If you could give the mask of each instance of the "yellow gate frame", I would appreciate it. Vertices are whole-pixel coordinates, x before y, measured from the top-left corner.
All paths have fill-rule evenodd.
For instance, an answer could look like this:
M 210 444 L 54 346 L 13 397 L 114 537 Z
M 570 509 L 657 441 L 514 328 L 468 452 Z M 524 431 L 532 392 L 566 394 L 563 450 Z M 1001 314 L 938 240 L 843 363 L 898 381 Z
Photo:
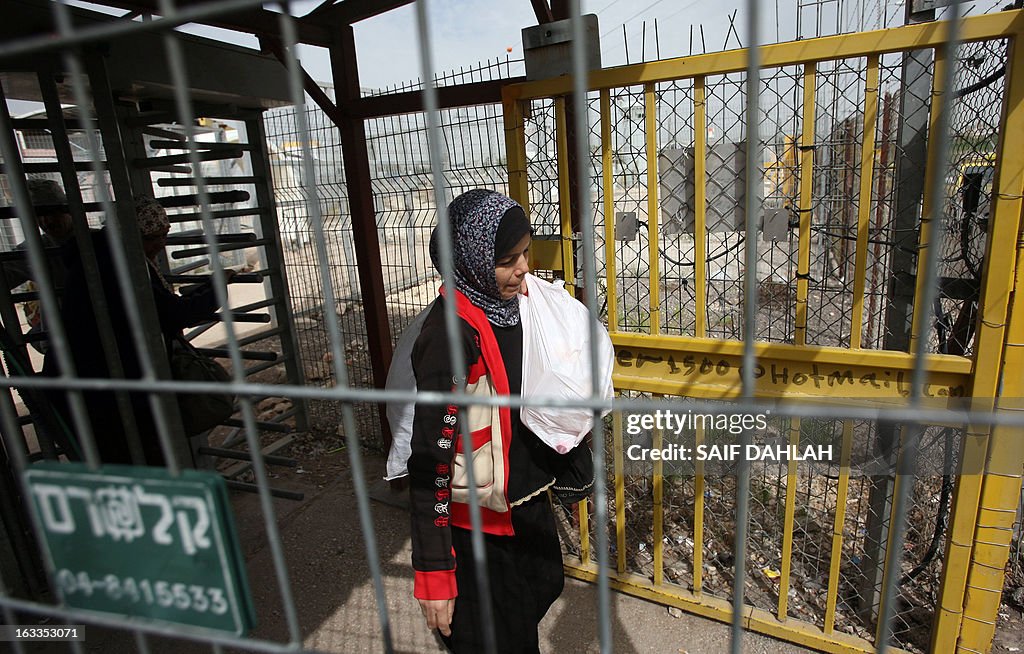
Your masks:
M 1024 302 L 1014 291 L 1024 288 L 1024 234 L 1020 231 L 1024 186 L 1024 146 L 1012 135 L 1024 135 L 1024 11 L 1017 10 L 964 18 L 959 37 L 964 42 L 1008 38 L 1008 71 L 996 161 L 997 170 L 973 358 L 929 354 L 925 363 L 929 381 L 925 393 L 936 396 L 967 396 L 998 411 L 1022 411 L 1021 405 L 1002 398 L 1020 398 L 1024 392 Z M 986 472 L 959 475 L 948 532 L 939 601 L 933 625 L 931 652 L 986 652 L 991 648 L 1024 464 L 1024 441 L 1016 428 L 972 424 L 964 437 L 960 461 L 963 470 Z M 857 379 L 908 378 L 915 362 L 910 353 L 861 349 L 870 202 L 859 202 L 850 349 L 806 345 L 813 149 L 802 146 L 800 162 L 798 268 L 794 344 L 756 343 L 756 355 L 765 369 L 786 370 L 787 375 L 761 375 L 755 393 L 760 397 L 814 398 L 832 395 L 835 384 L 808 383 L 808 379 L 837 380 L 845 397 L 899 398 L 904 389 L 897 385 L 857 384 Z M 659 335 L 658 249 L 650 247 L 651 334 L 618 333 L 614 319 L 609 326 L 616 353 L 614 380 L 616 389 L 719 399 L 739 397 L 742 343 L 707 339 L 705 307 L 697 302 L 695 337 Z M 610 89 L 643 85 L 646 122 L 649 243 L 658 243 L 657 152 L 654 103 L 656 83 L 690 78 L 694 84 L 695 235 L 706 233 L 706 78 L 746 70 L 746 49 L 591 71 L 588 90 L 599 92 L 604 216 L 613 215 Z M 874 141 L 878 112 L 879 61 L 882 54 L 935 48 L 933 107 L 945 100 L 941 70 L 948 65 L 940 49 L 948 32 L 944 23 L 925 24 L 764 46 L 760 51 L 763 69 L 802 65 L 804 95 L 801 146 L 814 145 L 816 62 L 864 57 L 867 61 L 867 82 L 863 102 L 865 143 Z M 841 466 L 824 625 L 818 626 L 789 617 L 786 606 L 793 532 L 795 461 L 789 464 L 779 605 L 774 613 L 747 605 L 743 624 L 752 630 L 827 652 L 871 652 L 876 648 L 869 640 L 835 632 L 834 625 L 852 438 L 852 421 L 844 421 Z M 555 103 L 561 222 L 561 241 L 534 241 L 534 267 L 571 273 L 574 267 L 569 211 L 565 102 L 574 82 L 569 76 L 506 86 L 503 99 L 510 195 L 530 211 L 524 119 L 526 102 L 553 97 Z M 609 574 L 612 588 L 722 621 L 731 620 L 731 603 L 702 594 L 703 466 L 696 464 L 693 591 L 663 582 L 661 470 L 654 467 L 654 580 L 626 572 L 621 425 L 613 434 L 615 512 L 618 560 Z M 568 575 L 594 581 L 599 572 L 590 559 L 588 511 L 580 509 L 581 563 L 565 564 Z M 617 316 L 615 257 L 612 220 L 605 220 L 608 315 Z M 706 242 L 695 237 L 695 297 L 706 297 Z M 680 356 L 714 357 L 716 374 L 702 375 L 665 360 Z M 875 148 L 862 147 L 859 196 L 870 198 Z M 926 183 L 944 178 L 931 173 L 939 164 L 929 152 Z M 661 361 L 640 369 L 629 362 L 640 355 Z M 920 243 L 928 243 L 930 227 L 924 222 Z M 719 360 L 727 373 L 718 376 Z M 928 134 L 934 134 L 936 111 Z M 919 278 L 915 298 L 922 292 Z M 791 435 L 800 431 L 796 420 Z

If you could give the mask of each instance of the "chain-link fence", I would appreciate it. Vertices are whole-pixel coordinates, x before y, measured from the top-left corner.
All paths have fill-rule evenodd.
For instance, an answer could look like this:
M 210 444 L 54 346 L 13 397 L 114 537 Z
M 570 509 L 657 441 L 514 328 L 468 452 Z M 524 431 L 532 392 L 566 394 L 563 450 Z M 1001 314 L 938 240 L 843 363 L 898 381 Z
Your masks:
M 906 80 L 904 55 L 895 53 L 831 60 L 825 51 L 816 63 L 764 69 L 759 80 L 759 147 L 751 153 L 744 116 L 747 82 L 744 72 L 715 73 L 715 63 L 693 62 L 700 72 L 667 82 L 668 72 L 634 69 L 654 83 L 630 85 L 628 73 L 601 79 L 586 101 L 592 159 L 582 166 L 593 207 L 599 312 L 637 355 L 618 353 L 622 366 L 660 365 L 660 374 L 688 375 L 679 385 L 709 394 L 736 392 L 736 360 L 688 340 L 643 351 L 644 337 L 658 334 L 737 340 L 743 339 L 745 240 L 757 238 L 757 341 L 805 347 L 905 351 L 912 346 L 911 318 L 915 311 L 925 315 L 923 339 L 928 352 L 974 356 L 981 281 L 975 274 L 986 253 L 995 153 L 1000 134 L 1006 40 L 995 38 L 964 44 L 955 62 L 952 91 L 937 91 L 939 71 L 928 52 Z M 892 474 L 850 474 L 849 467 L 902 459 L 893 426 L 871 421 L 813 420 L 773 420 L 763 442 L 830 445 L 846 462 L 756 466 L 751 470 L 745 602 L 758 609 L 875 642 L 886 571 L 895 485 Z M 621 468 L 623 442 L 608 435 L 605 456 L 616 493 L 609 492 L 609 555 L 627 586 L 630 573 L 648 579 L 656 596 L 665 579 L 668 594 L 733 598 L 734 537 L 737 531 L 737 475 L 672 474 L 653 464 Z M 911 485 L 904 543 L 895 568 L 900 577 L 893 627 L 894 644 L 909 651 L 927 651 L 940 602 L 955 485 L 966 429 L 932 426 L 921 435 L 930 465 Z M 576 156 L 566 145 L 566 100 L 532 96 L 527 84 L 521 112 L 526 181 L 522 190 L 540 234 L 580 237 L 566 219 L 575 204 L 566 187 Z M 953 95 L 949 163 L 937 177 L 946 229 L 938 265 L 940 292 L 933 306 L 919 306 L 922 205 L 927 203 L 927 150 L 923 145 L 936 126 L 932 97 Z M 584 570 L 597 561 L 595 526 L 576 514 L 565 523 L 586 531 L 568 543 L 567 551 L 581 553 Z M 810 377 L 766 364 L 757 376 L 799 394 Z M 633 389 L 672 385 L 656 374 L 618 368 Z M 908 389 L 909 377 L 890 371 L 865 379 L 875 387 Z M 750 188 L 762 209 L 756 236 L 747 231 L 744 208 Z M 675 443 L 727 442 L 727 434 L 677 432 Z M 840 388 L 849 369 L 813 381 L 815 388 Z M 745 179 L 747 156 L 756 156 L 756 179 Z M 561 261 L 569 278 L 575 262 L 563 250 Z
M 316 230 L 309 216 L 299 129 L 292 107 L 269 110 L 265 116 L 286 267 L 297 318 L 298 335 L 307 382 L 329 386 L 333 379 L 329 341 L 323 317 L 323 287 L 313 242 L 321 238 L 327 247 L 346 357 L 355 387 L 373 387 L 372 371 L 366 348 L 366 327 L 338 129 L 320 107 L 308 105 L 304 111 L 310 134 L 313 170 L 323 221 L 323 233 Z M 426 118 L 422 112 L 374 118 L 366 122 L 366 136 L 389 322 L 395 343 L 407 324 L 435 298 L 439 277 L 429 257 L 428 242 L 437 217 L 429 166 Z M 475 187 L 506 189 L 502 119 L 499 105 L 479 105 L 440 111 L 445 175 L 449 198 Z M 507 78 L 523 67 L 521 60 L 504 59 L 438 75 L 434 84 L 441 86 Z M 362 405 L 356 419 L 365 444 L 379 449 L 382 445 L 376 406 Z M 364 92 L 364 96 L 405 93 L 423 89 L 420 82 Z M 337 413 L 333 404 L 312 408 L 326 420 Z M 333 88 L 325 84 L 327 95 L 334 96 Z

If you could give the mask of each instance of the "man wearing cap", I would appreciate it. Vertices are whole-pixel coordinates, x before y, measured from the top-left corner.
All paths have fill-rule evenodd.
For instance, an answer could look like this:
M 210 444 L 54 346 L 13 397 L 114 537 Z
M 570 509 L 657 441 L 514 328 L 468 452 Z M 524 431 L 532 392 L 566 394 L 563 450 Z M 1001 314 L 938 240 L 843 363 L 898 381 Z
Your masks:
M 44 248 L 56 250 L 70 240 L 73 234 L 72 219 L 67 207 L 67 198 L 64 191 L 57 182 L 49 179 L 32 178 L 27 180 L 26 185 L 35 211 L 36 221 L 42 231 L 41 242 Z M 26 291 L 33 291 L 37 289 L 28 259 L 24 252 L 28 245 L 23 241 L 14 247 L 19 256 L 3 264 L 3 271 L 8 287 L 13 289 L 27 283 Z M 23 311 L 30 328 L 30 333 L 40 332 L 43 328 L 41 308 L 38 300 L 30 300 L 23 305 Z M 56 289 L 63 288 L 65 281 L 65 268 L 57 257 L 49 256 L 49 269 L 51 282 Z M 45 353 L 47 349 L 46 341 L 34 341 L 33 346 L 39 351 Z
M 211 278 L 200 284 L 188 287 L 183 295 L 176 293 L 172 285 L 166 281 L 158 265 L 158 257 L 166 248 L 170 225 L 165 209 L 153 198 L 144 197 L 136 201 L 137 224 L 142 239 L 143 251 L 149 267 L 150 279 L 162 332 L 168 341 L 181 334 L 184 328 L 204 323 L 214 319 L 214 314 L 218 308 Z M 231 280 L 236 271 L 232 269 L 225 269 L 226 281 Z
M 73 236 L 72 219 L 67 207 L 67 197 L 58 182 L 52 180 L 34 178 L 27 180 L 28 193 L 35 210 L 37 222 L 42 231 L 41 240 L 44 247 L 56 248 L 61 246 Z M 32 278 L 27 257 L 5 263 L 4 267 L 9 287 L 16 287 Z M 21 251 L 27 249 L 27 244 L 23 241 L 16 246 L 14 250 Z M 53 279 L 54 283 L 59 285 L 64 279 Z M 60 274 L 62 278 L 63 271 L 61 266 Z

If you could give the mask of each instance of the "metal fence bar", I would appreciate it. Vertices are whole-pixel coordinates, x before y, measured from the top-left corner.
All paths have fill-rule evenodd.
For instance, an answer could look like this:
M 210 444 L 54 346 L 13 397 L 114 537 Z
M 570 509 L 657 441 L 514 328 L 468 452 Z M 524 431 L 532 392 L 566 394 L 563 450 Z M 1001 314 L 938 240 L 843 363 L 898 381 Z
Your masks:
M 627 568 L 626 555 L 626 529 L 625 490 L 622 421 L 622 412 L 616 410 L 613 414 L 613 464 L 615 504 L 616 558 L 616 569 L 619 574 L 625 573 Z
M 926 264 L 930 248 L 938 248 L 940 231 L 943 222 L 941 189 L 945 182 L 948 159 L 941 159 L 934 140 L 928 150 L 918 246 L 918 261 Z M 931 94 L 932 102 L 929 116 L 928 133 L 934 137 L 942 127 L 945 113 L 951 110 L 948 105 L 952 102 L 952 94 L 947 92 L 951 87 L 956 61 L 944 50 L 937 50 L 935 54 L 933 81 Z M 908 352 L 916 352 L 919 339 L 927 340 L 927 334 L 931 321 L 923 322 L 935 311 L 931 305 L 926 306 L 916 300 L 913 305 L 912 329 L 908 346 Z M 917 274 L 915 282 L 914 298 L 923 298 L 927 281 L 923 275 Z M 930 172 L 935 168 L 940 168 L 940 173 Z M 918 269 L 927 268 L 919 263 Z
M 804 65 L 803 78 L 803 110 L 801 126 L 800 153 L 800 194 L 798 208 L 799 236 L 797 276 L 795 331 L 794 339 L 797 346 L 806 344 L 808 297 L 810 269 L 810 233 L 813 204 L 815 139 L 816 105 L 816 66 L 813 62 Z M 748 137 L 748 157 L 754 156 L 749 149 L 757 146 L 750 144 Z
M 664 487 L 663 463 L 660 458 L 653 462 L 652 479 L 652 493 L 653 513 L 652 520 L 653 542 L 653 581 L 656 586 L 664 584 Z M 662 429 L 656 428 L 653 432 L 652 446 L 653 450 L 661 450 L 664 445 L 664 434 Z M 663 395 L 654 395 L 655 399 L 664 399 Z
M 960 469 L 973 471 L 959 476 L 952 502 L 952 512 L 947 540 L 943 575 L 936 603 L 936 616 L 933 631 L 933 642 L 955 642 L 959 635 L 962 622 L 963 604 L 973 545 L 974 530 L 979 509 L 984 470 L 990 441 L 990 426 L 978 423 L 968 423 L 964 435 L 960 458 Z
M 1022 480 L 1020 461 L 1024 455 L 1020 434 L 997 427 L 992 433 L 992 449 L 983 484 L 975 543 L 967 585 L 968 590 L 957 651 L 984 650 L 990 646 L 996 631 L 1004 588 L 1006 565 L 1014 538 L 1014 526 L 1017 514 Z M 1009 332 L 1014 339 L 1012 347 L 1008 342 L 1007 369 L 1017 371 L 1024 362 L 1019 338 L 1024 339 L 1024 320 L 1021 316 L 1019 296 L 1015 304 Z M 1000 410 L 1021 411 L 1021 384 L 1019 374 L 1005 376 L 1008 403 L 1000 402 Z M 1019 246 L 1017 260 L 1016 289 L 1024 280 L 1021 270 L 1024 265 L 1024 246 Z
M 504 136 L 508 177 L 509 196 L 520 203 L 526 213 L 530 214 L 527 166 L 526 141 L 522 103 L 509 95 L 507 91 L 503 91 L 503 101 L 502 105 Z
M 441 145 L 443 138 L 440 127 L 438 103 L 428 18 L 427 0 L 419 0 L 416 4 L 416 23 L 424 83 L 423 94 L 428 130 L 428 145 L 433 192 L 437 213 L 439 256 L 444 287 L 450 292 L 450 299 L 444 303 L 446 328 L 452 368 L 456 376 L 457 398 L 454 403 L 465 411 L 466 403 L 466 376 L 459 372 L 466 369 L 456 305 L 452 235 L 446 203 L 446 187 L 442 165 Z M 474 560 L 474 568 L 480 596 L 486 598 L 491 596 L 484 545 L 481 515 L 473 464 L 466 465 L 470 520 L 472 529 L 471 542 Z M 488 654 L 496 652 L 495 618 L 491 603 L 484 600 L 481 604 L 480 622 L 483 628 L 485 648 Z M 465 444 L 472 440 L 463 432 L 465 420 L 459 420 L 458 431 Z
M 851 349 L 859 349 L 862 343 L 864 315 L 863 317 L 868 244 L 872 203 L 872 186 L 874 179 L 875 138 L 878 108 L 880 55 L 875 54 L 867 58 L 867 74 L 864 105 L 864 122 L 861 152 L 860 181 L 858 201 L 858 211 L 857 234 L 851 320 L 850 345 Z
M 135 631 L 134 636 L 135 641 L 139 654 L 149 654 L 150 650 L 148 640 L 145 632 Z
M 837 488 L 836 508 L 832 533 L 832 549 L 830 557 L 829 576 L 829 583 L 826 600 L 826 607 L 823 625 L 823 632 L 827 634 L 834 633 L 835 615 L 838 596 L 843 539 L 846 516 L 850 474 L 849 468 L 851 460 L 854 424 L 848 420 L 843 422 L 843 429 Z
M 754 343 L 756 338 L 757 288 L 757 237 L 760 193 L 756 193 L 761 164 L 759 125 L 760 74 L 762 65 L 759 35 L 759 8 L 757 0 L 747 0 L 747 36 L 750 43 L 747 53 L 744 121 L 747 143 L 747 153 L 745 165 L 745 260 L 743 280 L 744 308 L 742 392 L 744 398 L 752 399 L 756 393 L 754 370 L 756 359 Z M 738 468 L 737 497 L 736 505 L 737 527 L 734 542 L 734 569 L 730 649 L 733 654 L 740 654 L 743 648 L 742 640 L 749 520 L 751 463 L 746 457 L 741 457 Z M 745 449 L 753 436 L 745 428 L 740 435 L 740 445 Z
M 570 5 L 572 40 L 574 108 L 576 135 L 576 186 L 579 190 L 578 204 L 582 242 L 588 244 L 595 242 L 594 214 L 591 209 L 589 185 L 590 155 L 590 132 L 588 118 L 588 72 L 586 63 L 587 39 L 582 19 L 580 0 L 571 0 Z M 607 482 L 606 478 L 604 425 L 600 411 L 593 410 L 593 439 L 598 445 L 594 454 L 595 477 L 594 488 L 597 530 L 598 566 L 598 611 L 599 641 L 602 654 L 609 654 L 612 650 L 610 603 L 608 577 Z M 597 337 L 600 324 L 596 299 L 597 279 L 595 248 L 584 246 L 582 250 L 584 273 L 583 287 L 589 313 L 589 349 L 592 399 L 598 400 L 603 392 L 598 373 L 598 346 Z
M 607 311 L 607 327 L 610 334 L 618 331 L 618 304 L 615 223 L 613 167 L 614 145 L 612 139 L 610 90 L 602 89 L 599 96 L 601 147 L 601 174 L 603 193 L 603 207 L 605 250 L 605 271 Z
M 795 457 L 790 457 L 787 464 L 786 486 L 783 525 L 783 539 L 778 597 L 777 616 L 779 620 L 787 619 L 790 581 L 792 567 L 793 545 L 795 526 L 794 522 L 796 503 L 797 463 Z M 801 419 L 792 419 L 790 425 L 788 444 L 794 452 L 800 441 L 801 427 Z M 831 577 L 828 585 L 833 586 Z
M 567 114 L 565 98 L 556 98 L 555 103 L 557 143 L 558 196 L 560 246 L 562 259 L 562 272 L 568 287 L 577 285 L 573 234 L 570 183 L 570 171 L 569 158 Z M 572 288 L 566 288 L 570 293 L 574 292 Z
M 687 406 L 696 413 L 702 411 L 720 413 L 724 415 L 768 411 L 777 416 L 826 419 L 849 419 L 867 421 L 882 419 L 899 422 L 913 422 L 966 424 L 973 421 L 979 424 L 1024 427 L 1024 415 L 1010 412 L 997 413 L 975 409 L 907 407 L 886 408 L 844 404 L 815 403 L 781 405 L 765 399 L 738 399 L 728 404 L 694 397 Z M 59 383 L 62 388 L 88 390 L 127 390 L 150 393 L 177 393 L 196 394 L 224 392 L 224 385 L 212 382 L 194 382 L 184 386 L 165 381 L 84 379 L 74 378 Z M 289 394 L 298 399 L 333 400 L 376 403 L 408 400 L 408 392 L 353 388 L 328 388 L 305 386 L 288 388 Z M 551 397 L 539 397 L 526 401 L 517 396 L 496 396 L 473 400 L 480 406 L 521 407 L 528 404 L 532 407 L 612 409 L 613 401 L 585 398 L 569 401 Z M 52 388 L 56 385 L 52 379 L 13 376 L 0 378 L 0 388 Z M 266 397 L 280 395 L 281 386 L 247 382 L 232 386 L 232 391 L 238 395 Z M 615 409 L 635 411 L 654 411 L 664 408 L 664 404 L 641 398 L 623 398 L 614 401 Z M 453 404 L 460 396 L 454 392 L 422 391 L 417 396 L 417 402 Z
M 586 497 L 579 502 L 577 511 L 579 520 L 580 552 L 581 563 L 589 563 L 591 556 L 590 531 L 590 521 L 589 517 L 590 509 L 590 503 Z
M 703 591 L 703 549 L 704 545 L 705 477 L 704 461 L 700 458 L 695 464 L 694 492 L 693 559 L 693 579 L 692 583 L 695 596 L 700 597 Z M 705 436 L 704 426 L 702 422 L 697 428 L 695 434 L 695 448 L 703 445 Z
M 658 159 L 657 130 L 657 107 L 654 84 L 650 83 L 644 86 L 644 123 L 645 143 L 644 148 L 647 170 L 647 224 L 649 271 L 649 334 L 654 335 L 661 333 L 660 284 L 660 243 L 659 230 L 658 175 L 657 165 Z
M 703 75 L 694 79 L 694 232 L 695 320 L 694 336 L 702 338 L 707 337 L 707 227 L 706 223 L 707 211 L 707 103 L 706 79 Z
M 372 579 L 379 623 L 382 633 L 384 651 L 389 654 L 393 651 L 390 619 L 383 584 L 380 560 L 369 502 L 369 490 L 363 466 L 361 449 L 352 404 L 344 403 L 341 408 L 351 472 L 368 564 Z M 315 177 L 309 127 L 304 109 L 305 97 L 301 83 L 301 71 L 296 53 L 296 40 L 295 21 L 287 11 L 287 5 L 282 5 L 281 20 L 282 39 L 289 73 L 290 90 L 300 135 L 308 207 L 314 231 L 320 235 L 325 231 Z M 339 326 L 334 287 L 328 255 L 323 239 L 317 237 L 314 241 L 324 292 L 324 312 L 331 350 L 334 372 L 338 387 L 348 387 L 351 383 Z
M 993 208 L 985 255 L 985 275 L 979 303 L 979 319 L 975 341 L 975 377 L 972 384 L 972 394 L 977 398 L 995 398 L 1002 382 L 1000 373 L 1007 330 L 1008 295 L 1005 284 L 1013 275 L 1013 262 L 1005 253 L 1007 246 L 1019 237 L 1018 226 L 1021 211 L 1022 177 L 1024 159 L 1020 147 L 1008 146 L 1008 136 L 1021 133 L 1024 128 L 1024 87 L 1021 65 L 1022 48 L 1019 34 L 1013 37 L 1008 46 L 1008 74 L 1003 98 L 1002 127 L 996 153 L 999 176 L 994 180 L 992 195 Z M 974 545 L 975 528 L 979 514 L 984 476 L 979 471 L 959 476 L 956 488 L 942 583 L 937 601 L 937 612 L 933 643 L 953 643 L 960 634 L 966 597 L 965 592 Z M 991 447 L 990 422 L 968 422 L 961 454 L 961 469 L 984 471 Z M 968 19 L 964 19 L 965 32 Z
M 998 617 L 1006 564 L 1014 534 L 1014 522 L 1020 509 L 1021 463 L 1024 459 L 1024 449 L 1019 431 L 997 427 L 992 430 L 989 453 L 983 478 L 967 582 L 970 592 L 965 596 L 957 651 L 985 650 L 992 641 Z M 1012 217 L 1016 217 L 1016 265 L 1013 274 L 1013 298 L 1004 342 L 1000 397 L 997 401 L 999 411 L 1021 412 L 1024 393 L 1020 371 L 1024 366 L 1024 302 L 1021 297 L 1024 286 L 1024 229 L 1020 220 L 1024 180 L 1021 149 L 1012 145 L 1007 148 L 1008 135 L 1020 134 L 1022 113 L 1022 71 L 1020 64 L 1024 57 L 1024 47 L 1018 37 L 1009 47 L 1007 56 L 1010 73 L 1005 96 L 1004 127 L 1000 142 L 999 178 L 994 191 L 994 220 L 1007 219 L 1010 225 L 993 224 L 986 261 L 993 255 L 994 248 L 1000 243 L 995 233 L 997 229 L 1007 232 L 1014 228 Z
M 366 554 L 373 585 L 379 623 L 382 633 L 384 651 L 389 654 L 394 650 L 389 615 L 383 584 L 380 560 L 369 502 L 369 490 L 362 462 L 362 456 L 352 404 L 344 403 L 341 408 L 350 467 Z M 302 76 L 296 53 L 296 38 L 295 21 L 288 12 L 286 3 L 282 8 L 280 23 L 291 94 L 299 133 L 304 164 L 302 168 L 307 195 L 307 206 L 315 233 L 324 234 L 324 224 L 315 177 L 309 125 L 306 119 L 305 96 L 301 83 Z M 346 387 L 351 384 L 338 320 L 333 279 L 325 243 L 320 237 L 314 243 L 324 291 L 324 312 L 334 372 L 338 387 Z M 300 639 L 297 622 L 289 624 L 293 640 Z M 287 575 L 283 565 L 277 568 L 280 575 Z M 254 455 L 254 466 L 258 464 Z
M 890 574 L 899 574 L 902 552 L 894 549 L 898 544 L 896 531 L 891 527 L 886 534 L 884 549 L 883 575 L 881 582 L 881 597 L 879 601 L 878 617 L 875 627 L 875 644 L 878 648 L 886 635 L 884 630 L 893 628 L 888 620 L 883 619 L 887 612 L 886 603 L 892 600 L 885 596 L 895 585 Z M 912 464 L 911 456 L 917 454 L 910 451 L 911 446 L 916 448 L 921 435 L 917 424 L 904 424 L 898 430 L 896 469 L 900 471 L 907 470 Z M 908 498 L 915 482 L 914 475 L 898 474 L 893 478 L 891 496 L 893 500 L 889 506 L 888 516 L 879 516 L 888 522 L 893 527 L 900 508 L 896 500 L 905 492 Z M 889 561 L 896 558 L 894 571 L 889 569 Z M 896 611 L 892 610 L 891 619 L 895 619 Z M 904 536 L 899 537 L 905 541 Z M 910 508 L 904 508 L 905 512 Z
M 949 161 L 950 126 L 953 100 L 952 94 L 942 95 L 953 86 L 957 50 L 961 27 L 961 0 L 954 0 L 950 7 L 943 43 L 936 56 L 931 110 L 933 119 L 929 129 L 930 143 L 926 173 L 926 191 L 921 223 L 921 243 L 924 259 L 924 279 L 918 274 L 918 285 L 915 297 L 911 348 L 915 355 L 915 365 L 911 381 L 910 405 L 919 407 L 927 377 L 924 359 L 928 346 L 928 339 L 923 336 L 937 292 L 939 250 L 945 231 L 941 213 L 942 184 Z M 879 654 L 883 654 L 888 647 L 892 632 L 893 607 L 902 559 L 905 525 L 917 462 L 919 439 L 923 428 L 913 424 L 909 429 L 909 437 L 901 446 L 900 466 L 893 505 L 894 513 L 891 525 L 891 545 L 887 552 L 879 618 L 879 631 L 875 645 Z
M 188 91 L 189 85 L 183 54 L 173 31 L 164 34 L 164 44 L 172 77 L 175 106 L 185 132 L 188 159 L 194 174 L 205 243 L 212 273 L 214 292 L 219 306 L 228 308 L 227 279 L 217 248 L 217 231 L 210 214 L 210 200 L 202 169 L 195 129 L 195 116 Z M 297 648 L 301 643 L 301 636 L 277 522 L 261 447 L 258 439 L 254 409 L 251 399 L 243 396 L 238 402 L 242 415 L 262 512 L 289 635 L 289 643 Z M 224 325 L 228 352 L 232 365 L 233 381 L 237 383 L 245 381 L 245 371 L 237 336 L 234 327 L 234 317 L 231 311 L 226 310 L 221 313 Z M 177 10 L 172 0 L 160 0 L 160 11 L 166 16 L 174 16 Z M 283 12 L 281 28 L 287 34 L 289 16 Z M 289 80 L 299 79 L 293 73 Z M 290 46 L 294 38 L 286 40 Z

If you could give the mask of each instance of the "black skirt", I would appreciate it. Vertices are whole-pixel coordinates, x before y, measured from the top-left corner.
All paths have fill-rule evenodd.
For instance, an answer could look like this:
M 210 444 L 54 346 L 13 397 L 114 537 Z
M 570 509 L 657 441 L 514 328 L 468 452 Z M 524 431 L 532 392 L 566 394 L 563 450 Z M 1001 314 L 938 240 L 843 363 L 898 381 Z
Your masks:
M 564 578 L 561 552 L 552 508 L 546 492 L 512 510 L 512 522 L 515 536 L 509 537 L 483 534 L 498 653 L 503 654 L 539 653 L 538 624 L 564 588 Z M 475 574 L 470 531 L 452 526 L 452 541 L 457 563 L 456 578 L 458 591 L 451 628 L 452 636 L 441 638 L 454 654 L 478 654 L 486 651 L 484 631 L 481 615 L 481 598 Z

